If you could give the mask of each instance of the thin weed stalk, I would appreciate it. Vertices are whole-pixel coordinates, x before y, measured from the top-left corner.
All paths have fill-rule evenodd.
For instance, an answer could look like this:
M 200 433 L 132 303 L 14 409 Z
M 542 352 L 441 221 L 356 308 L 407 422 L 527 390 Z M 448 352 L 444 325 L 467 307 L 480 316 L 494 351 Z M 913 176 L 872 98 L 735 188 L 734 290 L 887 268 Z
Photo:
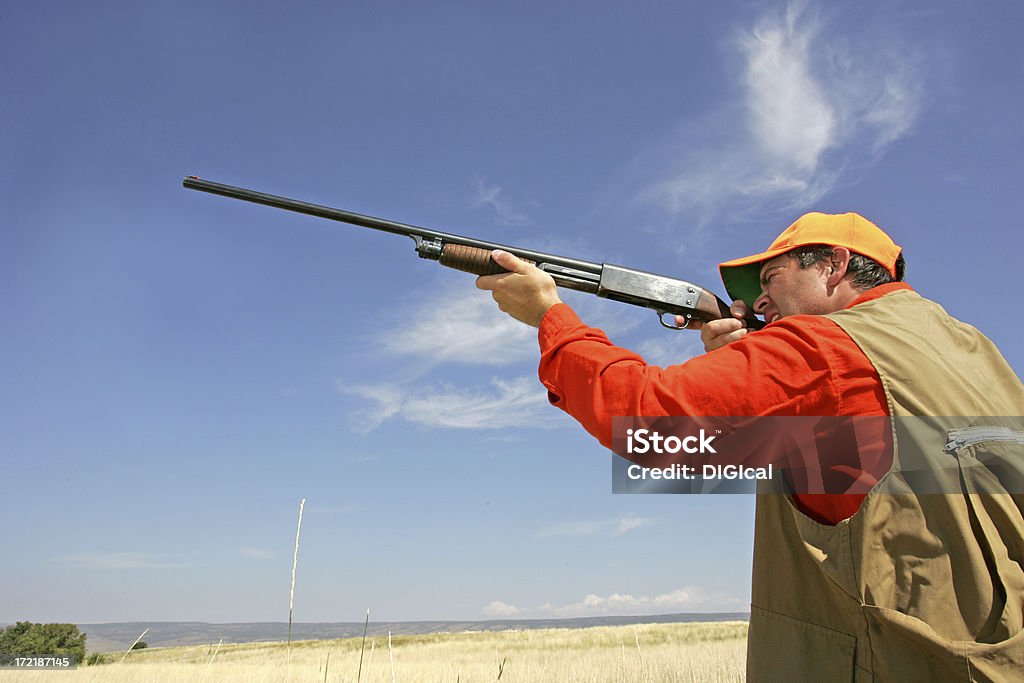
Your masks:
M 635 638 L 643 679 L 646 683 L 648 680 L 648 675 L 647 670 L 644 663 L 643 654 L 641 649 L 640 644 L 638 633 L 635 625 L 633 625 L 633 630 Z
M 388 646 L 390 666 L 391 667 L 392 683 L 395 683 L 395 672 L 392 647 L 391 631 L 389 629 L 388 634 Z
M 304 497 L 300 503 L 292 570 L 289 607 L 287 651 L 287 676 L 290 681 L 290 659 L 292 635 L 292 630 L 294 599 L 294 593 L 297 563 L 301 525 L 305 499 Z
M 208 674 L 213 662 L 219 651 L 220 647 L 223 642 L 223 638 L 221 638 L 216 647 L 210 659 L 204 672 L 203 679 L 205 680 Z
M 363 655 L 365 650 L 365 643 L 368 626 L 368 621 L 370 612 L 369 607 L 366 611 L 366 615 L 365 619 L 360 652 L 360 656 L 357 677 L 357 683 L 361 680 L 361 675 L 363 659 Z
M 142 639 L 148 632 L 149 628 L 146 628 L 127 650 L 124 655 L 120 661 L 122 664 L 126 659 L 128 655 Z

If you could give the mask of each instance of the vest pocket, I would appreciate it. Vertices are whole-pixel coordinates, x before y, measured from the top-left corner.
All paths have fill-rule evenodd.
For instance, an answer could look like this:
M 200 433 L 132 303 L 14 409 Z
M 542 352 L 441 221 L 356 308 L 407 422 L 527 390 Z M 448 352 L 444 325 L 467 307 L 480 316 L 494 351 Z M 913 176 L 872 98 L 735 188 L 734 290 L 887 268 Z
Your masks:
M 747 681 L 854 681 L 856 638 L 850 635 L 752 605 L 748 640 L 747 669 Z
M 873 652 L 872 659 L 875 675 L 882 680 L 907 680 L 1000 682 L 1020 679 L 1020 672 L 1024 670 L 1024 631 L 1019 631 L 1007 639 L 997 643 L 981 643 L 973 641 L 951 640 L 941 637 L 929 626 L 921 620 L 894 610 L 864 605 Z
M 971 680 L 965 641 L 953 641 L 941 637 L 927 624 L 919 619 L 891 609 L 867 605 L 862 608 L 868 619 L 869 636 L 872 643 L 872 663 L 875 674 L 885 680 Z
M 994 644 L 980 643 L 968 643 L 966 647 L 968 660 L 972 675 L 972 680 L 993 682 L 1011 680 L 1024 673 L 1024 631 L 1020 631 L 1010 638 L 1003 642 Z

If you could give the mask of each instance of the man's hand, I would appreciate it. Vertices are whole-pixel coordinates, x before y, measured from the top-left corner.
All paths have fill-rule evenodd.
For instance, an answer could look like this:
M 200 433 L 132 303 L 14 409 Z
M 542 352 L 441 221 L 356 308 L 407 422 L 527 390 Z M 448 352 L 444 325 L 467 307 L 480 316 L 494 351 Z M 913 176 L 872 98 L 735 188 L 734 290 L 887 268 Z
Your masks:
M 556 304 L 561 303 L 554 280 L 547 273 L 507 252 L 495 249 L 491 254 L 494 261 L 510 272 L 494 275 L 477 277 L 476 286 L 481 289 L 492 291 L 492 296 L 498 305 L 499 309 L 516 319 L 537 328 L 546 311 Z
M 702 341 L 707 352 L 711 351 L 743 338 L 748 332 L 744 319 L 749 314 L 749 308 L 746 303 L 740 300 L 735 300 L 730 307 L 730 311 L 733 317 L 705 322 L 693 320 L 687 325 L 688 329 L 699 329 Z M 681 316 L 677 316 L 677 324 L 683 324 L 687 321 Z

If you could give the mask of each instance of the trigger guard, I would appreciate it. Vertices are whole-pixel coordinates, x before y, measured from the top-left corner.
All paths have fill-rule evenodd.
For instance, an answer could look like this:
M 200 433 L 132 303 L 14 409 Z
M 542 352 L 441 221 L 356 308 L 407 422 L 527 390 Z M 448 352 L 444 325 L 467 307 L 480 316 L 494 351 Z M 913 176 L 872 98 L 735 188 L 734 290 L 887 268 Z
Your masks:
M 686 329 L 686 324 L 688 324 L 693 317 L 687 314 L 682 314 L 686 319 L 687 323 L 682 326 L 667 323 L 665 320 L 665 316 L 669 315 L 673 315 L 673 320 L 675 314 L 671 314 L 667 312 L 659 312 L 659 321 L 662 326 L 670 330 L 679 331 Z

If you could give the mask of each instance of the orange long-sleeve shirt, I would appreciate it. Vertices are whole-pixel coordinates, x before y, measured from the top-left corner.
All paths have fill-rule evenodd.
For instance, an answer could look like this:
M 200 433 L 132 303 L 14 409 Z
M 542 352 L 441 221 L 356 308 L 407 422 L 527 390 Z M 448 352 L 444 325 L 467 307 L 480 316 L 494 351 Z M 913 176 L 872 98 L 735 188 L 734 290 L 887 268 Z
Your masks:
M 664 368 L 648 365 L 640 355 L 612 344 L 601 330 L 584 325 L 569 306 L 560 303 L 546 312 L 539 329 L 541 356 L 539 375 L 553 404 L 570 414 L 604 445 L 611 448 L 613 416 L 888 416 L 889 412 L 879 376 L 865 354 L 837 324 L 822 316 L 804 315 L 786 317 L 733 343 L 680 364 Z M 794 494 L 794 502 L 802 511 L 820 522 L 834 524 L 855 514 L 865 496 L 859 494 Z M 891 444 L 879 440 L 885 452 L 861 459 L 870 469 L 863 472 L 869 479 L 878 480 L 891 468 Z M 904 283 L 893 283 L 870 289 L 852 303 L 851 307 L 900 289 L 911 289 Z

